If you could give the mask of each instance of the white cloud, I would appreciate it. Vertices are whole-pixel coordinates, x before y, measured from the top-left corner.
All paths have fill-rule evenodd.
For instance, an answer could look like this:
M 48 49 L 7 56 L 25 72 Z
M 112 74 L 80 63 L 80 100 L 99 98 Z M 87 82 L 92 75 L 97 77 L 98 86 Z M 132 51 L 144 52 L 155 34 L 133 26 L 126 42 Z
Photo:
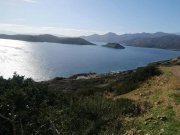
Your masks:
M 71 36 L 75 36 L 88 35 L 96 33 L 101 34 L 107 33 L 105 32 L 93 30 L 76 29 L 74 28 L 63 28 L 57 27 L 41 26 L 43 27 L 32 26 L 24 25 L 14 24 L 0 23 L 0 33 L 7 33 L 9 34 L 10 32 L 14 34 L 14 33 L 21 34 L 53 34 L 58 35 Z

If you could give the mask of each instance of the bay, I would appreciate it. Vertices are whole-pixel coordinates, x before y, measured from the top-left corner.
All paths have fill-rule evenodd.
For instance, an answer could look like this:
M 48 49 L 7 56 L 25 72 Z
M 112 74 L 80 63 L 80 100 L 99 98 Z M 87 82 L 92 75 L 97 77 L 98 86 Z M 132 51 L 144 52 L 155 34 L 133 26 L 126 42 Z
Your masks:
M 180 56 L 180 51 L 174 51 L 161 49 L 149 48 L 144 48 L 125 46 L 125 49 L 113 49 L 109 48 L 101 47 L 102 43 L 97 43 L 99 44 L 95 46 L 91 45 L 73 45 L 50 43 L 40 43 L 28 42 L 13 40 L 0 39 L 0 76 L 7 78 L 12 77 L 13 73 L 16 72 L 20 75 L 24 75 L 26 77 L 30 77 L 37 81 L 48 80 L 58 76 L 67 77 L 75 74 L 82 73 L 90 72 L 103 73 L 114 71 L 121 71 L 128 70 L 147 65 L 149 63 L 172 58 Z

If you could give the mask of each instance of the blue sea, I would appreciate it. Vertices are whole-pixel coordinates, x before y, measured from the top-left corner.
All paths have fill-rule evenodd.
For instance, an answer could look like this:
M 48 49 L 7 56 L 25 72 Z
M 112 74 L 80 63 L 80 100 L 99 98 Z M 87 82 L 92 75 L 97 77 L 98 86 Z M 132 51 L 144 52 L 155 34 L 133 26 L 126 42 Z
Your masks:
M 90 72 L 103 73 L 114 71 L 123 71 L 147 65 L 149 63 L 169 59 L 175 57 L 180 56 L 180 51 L 175 51 L 160 49 L 148 48 L 144 48 L 125 46 L 125 49 L 114 49 L 110 48 L 102 47 L 103 43 L 99 43 L 95 46 L 91 45 L 72 45 L 68 44 L 46 43 L 38 43 L 13 40 L 0 39 L 0 76 L 7 78 L 12 77 L 13 73 L 15 72 L 26 77 L 30 77 L 37 81 L 48 80 L 58 76 L 67 77 L 75 74 L 82 73 Z

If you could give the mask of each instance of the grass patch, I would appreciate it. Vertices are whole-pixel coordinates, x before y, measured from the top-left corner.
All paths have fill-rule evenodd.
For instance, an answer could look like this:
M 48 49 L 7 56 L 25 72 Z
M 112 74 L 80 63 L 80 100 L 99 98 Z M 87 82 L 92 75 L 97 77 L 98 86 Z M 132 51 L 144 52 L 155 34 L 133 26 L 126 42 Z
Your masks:
M 150 66 L 139 68 L 134 72 L 127 77 L 125 79 L 120 86 L 116 88 L 116 93 L 119 94 L 124 94 L 129 92 L 139 87 L 139 85 L 143 83 L 143 82 L 156 75 L 160 75 L 161 74 L 160 70 L 156 67 L 152 65 L 150 65 Z
M 146 134 L 148 133 L 154 135 L 154 134 L 158 134 L 162 133 L 164 135 L 171 135 L 169 134 L 178 135 L 179 133 L 180 121 L 176 119 L 175 114 L 175 113 L 171 107 L 164 107 L 164 105 L 160 106 L 156 107 L 158 108 L 152 108 L 148 114 L 152 116 L 152 120 L 148 121 L 146 121 L 144 117 L 139 118 L 136 128 L 142 130 L 143 133 Z M 159 117 L 160 115 L 168 117 L 166 118 L 168 119 L 163 121 L 159 119 L 158 120 L 158 115 Z
M 179 93 L 175 93 L 171 95 L 175 101 L 176 102 L 179 104 L 180 102 L 180 91 L 177 92 Z

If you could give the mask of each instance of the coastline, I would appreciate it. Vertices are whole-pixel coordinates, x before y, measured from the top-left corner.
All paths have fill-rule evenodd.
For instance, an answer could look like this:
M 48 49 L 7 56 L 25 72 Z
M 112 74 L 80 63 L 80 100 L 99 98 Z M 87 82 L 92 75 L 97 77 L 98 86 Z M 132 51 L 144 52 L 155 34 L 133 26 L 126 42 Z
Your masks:
M 84 81 L 95 80 L 99 80 L 107 78 L 123 78 L 134 72 L 136 72 L 137 69 L 145 67 L 152 65 L 156 66 L 169 65 L 167 64 L 176 65 L 180 65 L 180 57 L 176 57 L 174 58 L 173 58 L 165 60 L 154 62 L 148 64 L 144 66 L 138 67 L 134 69 L 124 71 L 120 71 L 104 73 L 96 73 L 92 72 L 86 73 L 75 74 L 71 76 L 67 77 L 56 77 L 52 79 L 45 81 L 40 81 L 43 83 L 47 83 L 48 85 L 52 85 L 61 83 L 61 82 L 65 83 L 63 82 L 79 81 L 84 80 Z
M 180 49 L 173 49 L 167 48 L 153 47 L 149 47 L 145 46 L 147 47 L 143 46 L 138 46 L 134 45 L 122 44 L 124 46 L 139 47 L 142 48 L 146 48 L 159 49 L 167 50 L 174 51 L 180 51 Z

